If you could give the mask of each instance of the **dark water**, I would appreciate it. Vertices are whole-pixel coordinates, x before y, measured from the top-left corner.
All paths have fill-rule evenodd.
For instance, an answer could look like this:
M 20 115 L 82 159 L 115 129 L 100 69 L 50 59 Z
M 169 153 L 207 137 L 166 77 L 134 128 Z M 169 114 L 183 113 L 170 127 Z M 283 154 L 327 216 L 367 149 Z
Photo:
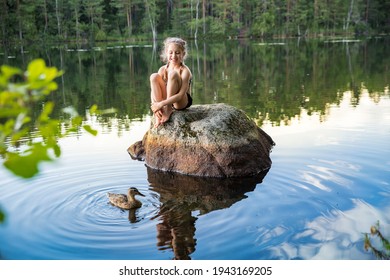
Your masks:
M 95 138 L 82 132 L 60 140 L 63 155 L 56 162 L 42 165 L 40 174 L 31 180 L 18 179 L 0 167 L 0 206 L 6 214 L 6 222 L 0 226 L 0 256 L 5 259 L 289 259 L 374 259 L 363 247 L 363 233 L 378 221 L 385 236 L 390 236 L 390 152 L 389 41 L 383 38 L 366 41 L 234 41 L 190 44 L 190 56 L 187 62 L 194 75 L 193 97 L 196 104 L 225 102 L 244 110 L 277 142 L 271 155 L 273 163 L 270 170 L 258 178 L 227 180 L 205 179 L 157 172 L 147 169 L 142 162 L 132 161 L 125 150 L 143 137 L 150 124 L 148 76 L 159 67 L 158 50 L 151 45 L 104 45 L 94 48 L 69 46 L 58 48 L 33 48 L 2 50 L 0 62 L 24 68 L 32 58 L 42 57 L 50 64 L 66 71 L 58 81 L 60 90 L 51 97 L 57 105 L 56 117 L 65 118 L 60 109 L 73 104 L 82 114 L 93 103 L 102 108 L 118 108 L 117 114 L 98 117 L 85 116 L 85 120 L 100 132 Z M 144 194 L 143 207 L 135 211 L 123 211 L 109 205 L 106 192 L 125 192 L 129 186 L 135 186 Z

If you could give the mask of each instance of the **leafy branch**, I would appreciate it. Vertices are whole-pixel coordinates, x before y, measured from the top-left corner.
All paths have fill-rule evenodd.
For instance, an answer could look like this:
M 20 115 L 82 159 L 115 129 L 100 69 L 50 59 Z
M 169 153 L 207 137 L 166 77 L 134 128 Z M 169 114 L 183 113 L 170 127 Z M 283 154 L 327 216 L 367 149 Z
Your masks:
M 390 242 L 383 235 L 380 230 L 379 224 L 379 220 L 375 226 L 371 226 L 370 230 L 371 236 L 377 237 L 380 241 L 382 245 L 383 249 L 381 250 L 377 249 L 372 243 L 368 233 L 365 233 L 364 247 L 366 251 L 370 250 L 375 256 L 378 259 L 386 260 L 390 260 Z
M 97 131 L 91 128 L 89 125 L 83 124 L 83 119 L 73 107 L 67 107 L 62 111 L 70 116 L 65 125 L 63 121 L 58 120 L 51 117 L 55 104 L 50 101 L 45 101 L 46 97 L 58 88 L 56 81 L 54 80 L 64 74 L 55 67 L 47 67 L 43 59 L 36 59 L 29 64 L 25 72 L 17 68 L 5 65 L 1 66 L 0 71 L 0 155 L 4 160 L 3 165 L 9 170 L 16 175 L 25 178 L 31 178 L 39 172 L 39 163 L 46 161 L 51 161 L 57 158 L 61 155 L 61 149 L 58 143 L 58 139 L 67 136 L 68 134 L 76 131 L 81 127 L 90 134 L 96 135 Z M 91 115 L 98 113 L 97 105 L 93 105 L 90 110 Z

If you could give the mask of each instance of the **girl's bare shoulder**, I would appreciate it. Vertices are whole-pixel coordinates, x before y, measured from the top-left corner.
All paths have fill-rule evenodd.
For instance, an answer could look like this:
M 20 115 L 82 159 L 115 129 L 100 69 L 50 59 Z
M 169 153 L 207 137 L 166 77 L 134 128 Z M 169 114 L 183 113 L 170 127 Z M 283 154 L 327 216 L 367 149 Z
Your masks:
M 182 71 L 183 75 L 185 73 L 191 76 L 192 76 L 191 70 L 190 69 L 187 65 L 183 64 L 183 73 Z
M 160 67 L 158 71 L 158 72 L 160 75 L 164 73 L 166 69 L 166 65 L 164 65 Z

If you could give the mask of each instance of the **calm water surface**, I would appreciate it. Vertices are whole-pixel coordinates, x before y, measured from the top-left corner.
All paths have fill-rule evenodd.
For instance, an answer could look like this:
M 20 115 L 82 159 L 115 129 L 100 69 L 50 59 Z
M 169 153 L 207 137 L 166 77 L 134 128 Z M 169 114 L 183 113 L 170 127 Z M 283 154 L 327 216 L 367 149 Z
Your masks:
M 191 42 L 191 55 L 187 62 L 194 74 L 194 101 L 199 104 L 224 102 L 245 110 L 277 143 L 271 154 L 272 168 L 261 177 L 230 180 L 205 179 L 162 173 L 147 169 L 142 162 L 132 161 L 126 151 L 129 146 L 142 138 L 150 124 L 148 75 L 159 67 L 158 51 L 150 45 L 108 45 L 95 48 L 69 46 L 43 50 L 2 50 L 0 62 L 24 67 L 31 58 L 42 57 L 50 64 L 65 70 L 65 75 L 58 80 L 60 89 L 52 98 L 57 104 L 56 117 L 65 117 L 60 109 L 73 104 L 81 113 L 94 103 L 103 108 L 115 107 L 119 111 L 114 115 L 95 117 L 85 116 L 85 120 L 100 132 L 95 138 L 82 132 L 60 140 L 63 155 L 56 162 L 42 164 L 40 174 L 31 180 L 18 179 L 0 167 L 0 206 L 6 215 L 6 222 L 0 225 L 0 257 L 6 259 L 266 259 L 375 259 L 363 249 L 363 234 L 378 221 L 384 234 L 390 237 L 390 150 L 389 43 L 384 38 L 370 41 L 342 42 L 338 41 L 312 42 L 287 41 L 279 42 L 230 41 L 207 44 Z M 129 186 L 136 186 L 144 195 L 142 208 L 135 211 L 124 211 L 109 205 L 106 192 L 125 193 Z

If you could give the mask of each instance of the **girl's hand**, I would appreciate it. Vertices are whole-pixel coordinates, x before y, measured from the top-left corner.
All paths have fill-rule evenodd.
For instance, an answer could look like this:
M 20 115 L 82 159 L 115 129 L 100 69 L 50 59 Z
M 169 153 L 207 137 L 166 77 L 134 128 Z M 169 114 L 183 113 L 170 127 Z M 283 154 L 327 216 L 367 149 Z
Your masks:
M 155 113 L 161 110 L 162 108 L 161 104 L 159 103 L 161 102 L 153 102 L 151 105 L 151 109 L 153 112 L 154 113 Z

